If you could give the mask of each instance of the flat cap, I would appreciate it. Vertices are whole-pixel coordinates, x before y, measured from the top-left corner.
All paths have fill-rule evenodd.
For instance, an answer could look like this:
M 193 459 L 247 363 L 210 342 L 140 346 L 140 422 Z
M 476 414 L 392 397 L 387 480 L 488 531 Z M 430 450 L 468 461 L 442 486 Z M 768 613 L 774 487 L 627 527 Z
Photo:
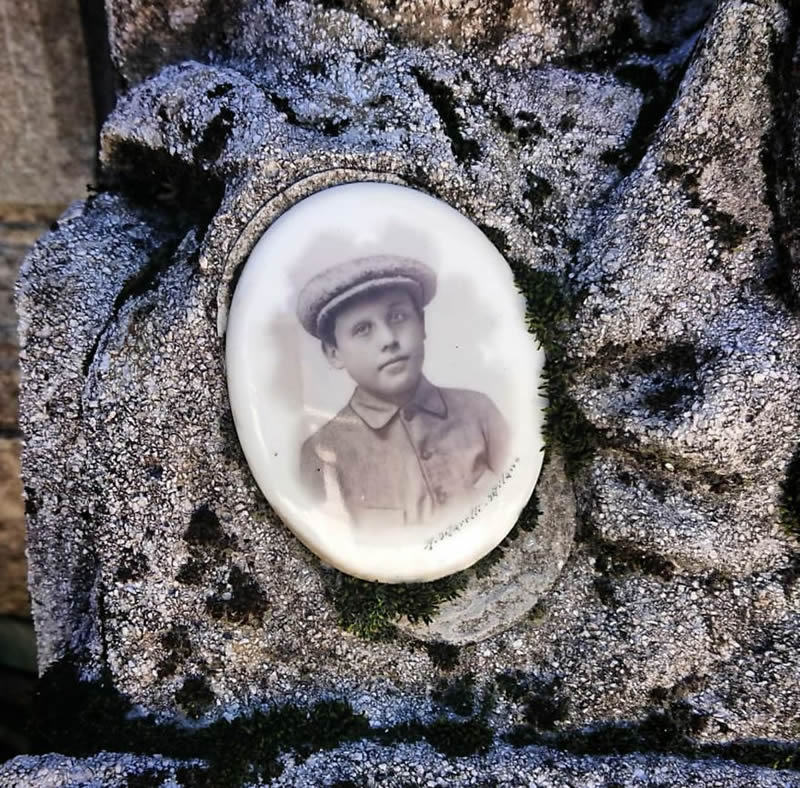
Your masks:
M 409 258 L 392 255 L 373 255 L 336 264 L 310 279 L 299 293 L 297 301 L 297 316 L 306 331 L 318 338 L 327 317 L 337 308 L 356 295 L 391 286 L 407 287 L 417 299 L 420 307 L 426 306 L 436 293 L 436 275 L 432 269 L 422 262 Z

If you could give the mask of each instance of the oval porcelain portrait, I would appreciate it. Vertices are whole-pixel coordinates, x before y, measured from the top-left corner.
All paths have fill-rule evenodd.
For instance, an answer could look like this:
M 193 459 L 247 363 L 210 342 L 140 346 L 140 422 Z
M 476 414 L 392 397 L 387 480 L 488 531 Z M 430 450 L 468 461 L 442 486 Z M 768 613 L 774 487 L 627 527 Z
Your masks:
M 238 436 L 254 478 L 273 509 L 301 541 L 327 563 L 359 578 L 389 582 L 427 581 L 464 569 L 493 549 L 512 528 L 533 491 L 543 460 L 542 426 L 544 402 L 540 390 L 544 354 L 525 326 L 525 302 L 503 257 L 473 223 L 445 203 L 409 188 L 381 183 L 357 183 L 325 189 L 295 204 L 269 227 L 252 250 L 236 286 L 227 325 L 226 362 L 230 400 Z

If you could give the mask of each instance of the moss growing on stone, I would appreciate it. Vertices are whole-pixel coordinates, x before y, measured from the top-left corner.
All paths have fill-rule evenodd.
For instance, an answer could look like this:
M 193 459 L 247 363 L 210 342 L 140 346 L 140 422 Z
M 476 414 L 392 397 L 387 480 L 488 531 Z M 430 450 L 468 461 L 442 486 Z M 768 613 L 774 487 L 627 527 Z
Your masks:
M 538 339 L 547 354 L 556 355 L 559 359 L 563 359 L 566 329 L 565 324 L 573 314 L 574 306 L 567 287 L 560 277 L 553 273 L 534 269 L 524 263 L 508 260 L 514 276 L 515 282 L 526 303 L 526 323 L 528 328 Z
M 486 576 L 494 565 L 501 560 L 504 553 L 523 531 L 534 530 L 539 515 L 538 500 L 535 491 L 511 531 L 497 547 L 470 568 L 435 581 L 423 583 L 387 584 L 366 581 L 329 569 L 325 575 L 327 596 L 337 610 L 340 627 L 370 641 L 391 639 L 396 634 L 395 621 L 404 616 L 412 623 L 430 623 L 442 604 L 457 598 L 473 578 Z
M 250 782 L 275 778 L 281 774 L 280 754 L 291 752 L 300 761 L 314 753 L 364 739 L 387 745 L 403 742 L 427 741 L 436 749 L 453 758 L 487 751 L 493 743 L 493 734 L 486 720 L 494 697 L 488 691 L 483 694 L 477 713 L 456 721 L 442 714 L 429 724 L 415 718 L 389 727 L 372 728 L 364 714 L 354 712 L 347 701 L 335 699 L 322 701 L 308 707 L 285 705 L 256 710 L 231 720 L 222 718 L 203 727 L 187 727 L 174 723 L 159 722 L 153 715 L 131 716 L 132 704 L 114 688 L 109 672 L 104 672 L 98 681 L 80 681 L 80 665 L 70 656 L 53 665 L 40 681 L 35 704 L 33 726 L 34 753 L 58 752 L 72 756 L 88 756 L 102 750 L 146 755 L 155 753 L 167 758 L 204 761 L 204 765 L 191 765 L 177 769 L 177 780 L 186 788 L 236 788 Z M 214 699 L 204 677 L 188 677 L 179 693 L 183 707 Z M 142 784 L 134 775 L 132 785 Z
M 433 665 L 443 671 L 451 671 L 459 664 L 459 648 L 452 644 L 441 641 L 433 641 L 425 643 L 424 647 Z
M 238 623 L 255 623 L 259 622 L 270 606 L 267 599 L 257 580 L 234 564 L 227 577 L 227 584 L 206 599 L 206 608 L 212 617 Z
M 431 699 L 444 706 L 452 712 L 460 716 L 469 716 L 473 714 L 474 708 L 474 700 L 475 680 L 473 674 L 469 673 L 449 681 L 444 679 L 438 681 L 431 694 Z
M 564 283 L 555 274 L 533 270 L 522 264 L 512 264 L 517 284 L 526 302 L 526 317 L 528 328 L 536 336 L 546 353 L 543 388 L 548 400 L 545 415 L 544 437 L 545 447 L 558 449 L 563 455 L 567 474 L 572 476 L 589 462 L 594 453 L 597 442 L 597 431 L 568 392 L 570 372 L 566 357 L 566 327 L 574 311 L 575 296 L 569 295 Z
M 781 520 L 788 532 L 800 538 L 800 445 L 795 451 L 786 469 L 786 474 L 781 484 L 780 506 Z
M 183 684 L 175 694 L 175 701 L 187 716 L 194 718 L 201 717 L 214 704 L 215 696 L 205 676 L 190 676 L 184 680 Z
M 466 573 L 459 573 L 428 583 L 406 584 L 386 584 L 361 580 L 332 570 L 327 587 L 328 595 L 338 612 L 340 625 L 345 629 L 361 637 L 371 640 L 384 640 L 392 638 L 395 633 L 394 621 L 403 616 L 413 623 L 423 622 L 430 623 L 443 602 L 454 600 L 467 585 Z
M 548 357 L 544 370 L 548 403 L 545 412 L 544 439 L 546 449 L 558 449 L 562 454 L 567 475 L 572 478 L 583 468 L 590 463 L 594 455 L 598 441 L 597 430 L 567 391 L 567 378 L 559 361 Z
M 569 324 L 582 297 L 581 293 L 572 291 L 565 280 L 552 272 L 533 269 L 527 263 L 514 259 L 509 250 L 508 238 L 501 230 L 487 225 L 479 226 L 507 261 L 514 275 L 515 283 L 526 303 L 526 321 L 529 331 L 535 335 L 546 354 L 543 389 L 549 402 L 545 412 L 544 440 L 546 448 L 556 448 L 563 454 L 567 474 L 572 477 L 592 459 L 598 439 L 597 432 L 569 393 L 570 369 L 566 353 Z

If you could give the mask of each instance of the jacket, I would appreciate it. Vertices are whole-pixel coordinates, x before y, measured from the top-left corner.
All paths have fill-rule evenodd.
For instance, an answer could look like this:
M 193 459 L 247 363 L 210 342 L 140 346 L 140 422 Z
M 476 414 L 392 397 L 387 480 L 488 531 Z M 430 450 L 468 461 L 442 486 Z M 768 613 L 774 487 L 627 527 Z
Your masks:
M 446 507 L 464 504 L 473 499 L 476 490 L 485 488 L 502 470 L 507 459 L 509 431 L 505 420 L 490 398 L 476 391 L 435 387 L 423 376 L 411 401 L 401 408 L 357 387 L 348 404 L 331 420 L 305 441 L 301 451 L 301 473 L 305 484 L 314 497 L 344 507 L 356 523 L 369 522 L 396 524 L 424 523 Z

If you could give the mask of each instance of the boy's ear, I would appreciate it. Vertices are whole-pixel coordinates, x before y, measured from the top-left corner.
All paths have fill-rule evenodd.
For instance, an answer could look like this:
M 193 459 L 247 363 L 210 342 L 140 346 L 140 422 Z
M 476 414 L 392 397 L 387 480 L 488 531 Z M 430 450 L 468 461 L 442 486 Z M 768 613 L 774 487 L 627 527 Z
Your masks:
M 322 340 L 322 350 L 331 366 L 337 369 L 342 369 L 344 365 L 340 357 L 339 358 L 338 348 L 334 345 L 329 344 L 326 340 Z

